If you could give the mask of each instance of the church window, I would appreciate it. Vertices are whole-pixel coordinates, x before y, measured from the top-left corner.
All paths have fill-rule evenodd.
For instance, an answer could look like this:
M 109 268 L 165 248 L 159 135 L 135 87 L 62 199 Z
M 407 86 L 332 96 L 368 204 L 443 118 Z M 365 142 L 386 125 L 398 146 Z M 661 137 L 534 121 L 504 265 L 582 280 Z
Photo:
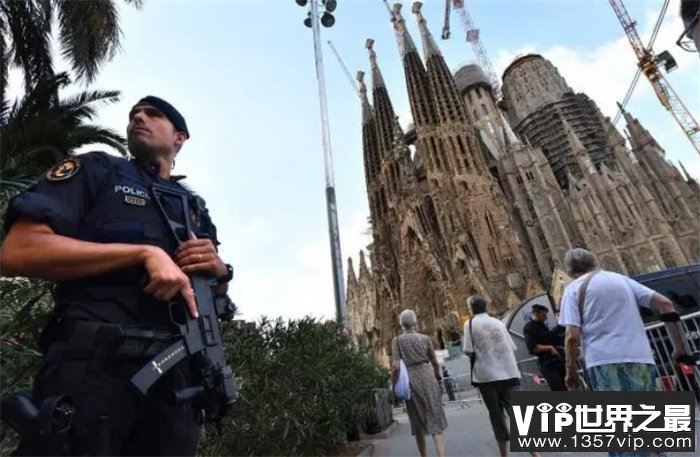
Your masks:
M 497 266 L 498 264 L 498 262 L 496 254 L 494 248 L 491 246 L 489 246 L 488 249 L 491 259 L 494 265 Z
M 672 256 L 669 247 L 665 243 L 661 243 L 659 246 L 660 255 L 667 269 L 668 268 L 673 268 L 677 266 L 677 265 Z
M 542 246 L 544 250 L 549 249 L 549 247 L 546 238 L 538 223 L 535 228 L 539 241 Z
M 641 259 L 642 263 L 647 266 L 646 271 L 647 272 L 657 271 L 663 269 L 663 268 L 658 262 L 656 258 L 651 250 L 646 248 L 641 248 L 638 253 L 638 258 Z
M 486 213 L 485 216 L 486 223 L 490 234 L 493 236 L 495 233 L 489 213 Z
M 636 260 L 632 254 L 628 252 L 623 252 L 621 256 L 629 275 L 637 275 L 641 273 L 641 271 L 637 265 Z
M 619 272 L 619 269 L 617 263 L 613 257 L 609 256 L 604 256 L 601 261 L 603 269 L 610 271 L 617 272 Z

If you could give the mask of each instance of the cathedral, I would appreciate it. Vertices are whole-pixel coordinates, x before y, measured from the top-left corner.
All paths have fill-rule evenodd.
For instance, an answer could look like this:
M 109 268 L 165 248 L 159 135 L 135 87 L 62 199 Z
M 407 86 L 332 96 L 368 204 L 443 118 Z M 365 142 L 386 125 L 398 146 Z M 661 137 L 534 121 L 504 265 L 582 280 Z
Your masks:
M 386 362 L 392 338 L 399 333 L 398 314 L 408 307 L 416 312 L 422 332 L 431 336 L 437 347 L 446 347 L 461 329 L 460 322 L 467 315 L 466 298 L 473 293 L 486 297 L 492 314 L 501 315 L 526 298 L 549 289 L 555 268 L 561 268 L 564 254 L 571 247 L 584 247 L 595 253 L 603 268 L 631 275 L 650 272 L 700 261 L 700 186 L 686 173 L 682 173 L 664 157 L 664 151 L 632 114 L 624 112 L 631 148 L 588 96 L 573 91 L 551 63 L 540 55 L 523 55 L 510 64 L 503 74 L 503 99 L 497 107 L 488 79 L 477 65 L 467 65 L 452 75 L 416 2 L 412 8 L 420 27 L 422 58 L 406 26 L 399 4 L 395 6 L 393 19 L 414 124 L 405 131 L 399 125 L 371 40 L 367 40 L 371 78 L 371 94 L 363 72 L 358 73 L 361 99 L 363 157 L 373 239 L 366 255 L 361 251 L 358 272 L 349 260 L 346 298 L 349 324 L 359 343 L 371 345 L 376 359 Z

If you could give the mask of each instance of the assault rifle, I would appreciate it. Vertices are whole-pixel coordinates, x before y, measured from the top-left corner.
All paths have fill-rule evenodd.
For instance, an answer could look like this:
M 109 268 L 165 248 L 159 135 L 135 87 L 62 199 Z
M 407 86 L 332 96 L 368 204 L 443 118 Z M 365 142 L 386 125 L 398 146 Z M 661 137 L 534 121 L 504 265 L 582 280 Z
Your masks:
M 202 412 L 201 422 L 219 422 L 229 412 L 232 405 L 240 398 L 234 383 L 232 370 L 225 360 L 219 322 L 221 320 L 232 320 L 236 307 L 226 294 L 214 294 L 217 280 L 207 275 L 193 273 L 190 277 L 196 300 L 199 317 L 195 319 L 190 315 L 184 302 L 181 298 L 170 304 L 171 321 L 179 328 L 179 336 L 174 343 L 164 350 L 132 377 L 131 382 L 141 392 L 145 394 L 156 381 L 183 359 L 189 358 L 190 366 L 196 375 L 197 385 L 173 392 L 172 403 L 191 402 Z M 193 232 L 188 194 L 153 183 L 150 188 L 153 200 L 175 239 L 179 244 L 187 241 Z M 180 221 L 172 219 L 164 207 L 173 208 L 174 203 L 180 213 Z

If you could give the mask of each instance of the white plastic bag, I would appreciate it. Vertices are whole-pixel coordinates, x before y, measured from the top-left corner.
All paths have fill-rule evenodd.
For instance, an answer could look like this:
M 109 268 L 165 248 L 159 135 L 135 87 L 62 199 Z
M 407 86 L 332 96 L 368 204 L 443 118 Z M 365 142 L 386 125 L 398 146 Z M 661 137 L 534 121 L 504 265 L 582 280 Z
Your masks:
M 401 400 L 410 400 L 410 391 L 409 378 L 407 368 L 403 360 L 401 358 L 399 366 L 399 374 L 396 383 L 394 387 L 394 392 L 397 398 Z

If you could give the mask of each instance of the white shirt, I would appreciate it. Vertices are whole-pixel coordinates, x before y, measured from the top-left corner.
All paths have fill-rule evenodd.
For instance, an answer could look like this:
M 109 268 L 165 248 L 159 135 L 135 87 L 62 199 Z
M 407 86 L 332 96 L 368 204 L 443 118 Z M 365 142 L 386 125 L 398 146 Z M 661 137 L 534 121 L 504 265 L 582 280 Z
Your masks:
M 638 307 L 643 306 L 648 308 L 654 291 L 639 283 L 621 274 L 601 270 L 590 281 L 586 292 L 582 326 L 578 307 L 579 291 L 583 281 L 590 273 L 581 276 L 567 286 L 563 292 L 559 325 L 581 327 L 582 343 L 586 368 L 615 363 L 635 363 L 654 364 L 653 354 Z
M 476 360 L 473 372 L 473 382 L 481 383 L 516 378 L 520 378 L 520 374 L 515 357 L 516 346 L 503 323 L 499 320 L 489 316 L 485 313 L 481 313 L 471 318 L 475 351 L 472 346 L 472 336 L 469 330 L 469 320 L 464 325 L 463 336 L 463 349 L 465 353 L 476 352 Z

